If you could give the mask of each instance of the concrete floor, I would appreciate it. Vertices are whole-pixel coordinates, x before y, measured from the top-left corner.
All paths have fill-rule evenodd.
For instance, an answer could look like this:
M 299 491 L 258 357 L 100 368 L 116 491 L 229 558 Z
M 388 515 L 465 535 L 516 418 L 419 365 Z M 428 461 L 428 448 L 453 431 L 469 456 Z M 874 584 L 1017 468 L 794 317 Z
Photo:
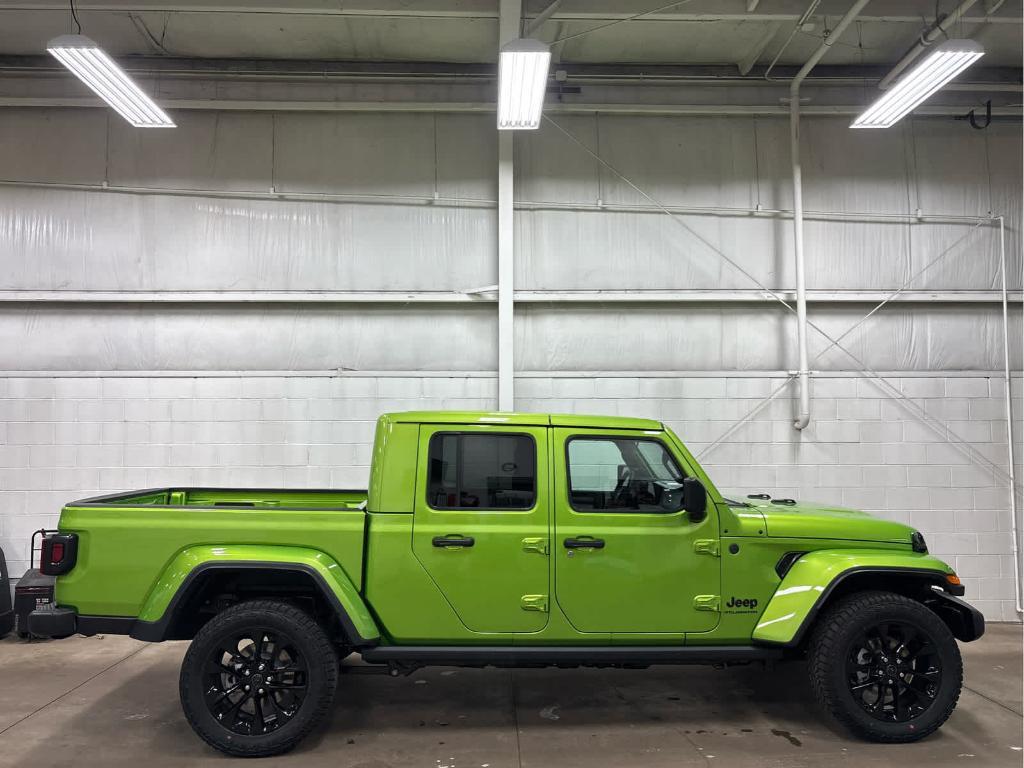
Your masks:
M 785 666 L 768 673 L 756 669 L 660 668 L 645 670 L 499 670 L 429 669 L 399 680 L 377 675 L 345 674 L 331 723 L 289 755 L 260 764 L 376 768 L 412 766 L 455 768 L 657 766 L 819 766 L 829 762 L 846 765 L 1004 766 L 1022 766 L 1022 628 L 1018 625 L 991 625 L 982 641 L 964 646 L 967 686 L 951 719 L 938 733 L 918 744 L 897 746 L 865 744 L 838 730 L 814 708 L 801 666 Z M 195 738 L 180 712 L 176 678 L 185 643 L 147 645 L 122 637 L 109 636 L 49 642 L 0 641 L 0 766 L 186 766 L 224 765 L 226 759 Z

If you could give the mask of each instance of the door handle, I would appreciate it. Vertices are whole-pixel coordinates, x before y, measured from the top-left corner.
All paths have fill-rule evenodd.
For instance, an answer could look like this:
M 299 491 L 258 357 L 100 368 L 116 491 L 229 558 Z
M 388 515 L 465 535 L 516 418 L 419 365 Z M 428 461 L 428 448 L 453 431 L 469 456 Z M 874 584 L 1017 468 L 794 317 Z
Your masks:
M 434 547 L 460 547 L 465 548 L 474 546 L 475 540 L 473 537 L 463 537 L 455 535 L 437 536 L 432 539 L 432 543 Z
M 602 549 L 606 546 L 603 539 L 589 538 L 566 538 L 563 543 L 566 549 Z

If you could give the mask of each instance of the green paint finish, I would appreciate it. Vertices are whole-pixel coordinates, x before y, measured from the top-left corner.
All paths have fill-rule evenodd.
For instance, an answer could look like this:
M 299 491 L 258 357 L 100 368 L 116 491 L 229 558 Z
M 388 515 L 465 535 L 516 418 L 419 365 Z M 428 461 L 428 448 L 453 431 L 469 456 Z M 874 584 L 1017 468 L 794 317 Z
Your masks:
M 419 425 L 414 423 L 399 422 L 391 415 L 385 414 L 378 419 L 373 450 L 367 508 L 368 512 L 412 513 L 415 489 Z
M 403 645 L 426 644 L 474 644 L 484 642 L 501 645 L 511 643 L 513 635 L 506 633 L 474 633 L 463 624 L 438 586 L 412 552 L 413 516 L 398 514 L 368 514 L 367 521 L 366 579 L 364 595 L 388 642 Z
M 911 552 L 911 528 L 854 511 L 803 504 L 788 506 L 759 501 L 728 503 L 681 440 L 655 420 L 537 414 L 424 412 L 383 415 L 378 422 L 368 491 L 155 488 L 72 503 L 63 509 L 59 529 L 80 535 L 77 567 L 57 580 L 57 602 L 85 614 L 159 619 L 186 575 L 203 562 L 257 560 L 305 565 L 322 574 L 363 634 L 401 645 L 472 645 L 743 644 L 755 640 L 786 642 L 832 580 L 850 568 L 864 566 L 929 568 L 945 574 L 951 571 L 941 560 Z M 702 481 L 709 500 L 702 520 L 677 511 L 573 509 L 567 474 L 568 440 L 601 436 L 658 442 L 684 474 Z M 435 509 L 427 503 L 429 438 L 439 432 L 529 435 L 536 449 L 535 504 L 529 509 Z M 781 582 L 774 566 L 787 552 L 806 552 Z M 473 547 L 433 546 L 435 537 L 472 537 Z M 604 547 L 569 550 L 566 538 L 603 540 Z
M 81 500 L 70 505 L 79 508 L 102 506 L 125 506 L 198 507 L 217 508 L 276 507 L 288 509 L 358 509 L 366 502 L 367 494 L 361 490 L 285 490 L 265 489 L 169 488 L 126 493 Z
M 302 566 L 314 570 L 337 598 L 360 635 L 367 639 L 379 637 L 379 631 L 359 592 L 341 566 L 324 552 L 303 547 L 268 545 L 203 545 L 186 548 L 176 555 L 158 577 L 138 616 L 141 621 L 155 622 L 162 618 L 169 604 L 192 572 L 201 566 L 214 563 L 220 565 L 255 563 L 270 563 Z
M 550 419 L 550 425 L 555 427 L 590 428 L 597 426 L 603 429 L 642 430 L 661 433 L 664 428 L 660 422 L 646 419 L 614 416 L 602 416 L 597 419 L 593 416 L 574 414 L 551 414 Z
M 384 417 L 392 420 L 396 423 L 466 425 L 533 426 L 547 427 L 550 423 L 550 416 L 546 414 L 499 412 L 424 411 L 410 411 L 397 413 L 385 414 Z
M 721 594 L 723 605 L 719 625 L 709 632 L 688 634 L 687 644 L 713 645 L 718 644 L 740 644 L 749 642 L 755 627 L 781 581 L 775 570 L 776 563 L 787 553 L 802 552 L 818 548 L 831 550 L 865 548 L 864 542 L 841 540 L 776 539 L 763 536 L 723 536 L 720 545 L 722 577 Z M 878 553 L 890 552 L 899 555 L 910 551 L 907 545 L 881 542 L 870 546 Z M 756 601 L 756 606 L 751 606 L 749 601 Z
M 396 423 L 466 425 L 518 426 L 531 426 L 546 427 L 550 426 L 591 427 L 598 426 L 607 429 L 662 430 L 664 426 L 659 422 L 647 419 L 612 416 L 590 416 L 575 414 L 550 414 L 495 412 L 422 411 L 386 414 L 382 417 Z
M 62 511 L 59 530 L 79 534 L 79 552 L 76 568 L 56 581 L 56 601 L 88 615 L 138 616 L 158 577 L 181 551 L 200 545 L 223 546 L 260 545 L 300 547 L 323 551 L 339 564 L 355 587 L 361 587 L 364 513 L 346 508 L 318 508 L 302 501 L 297 508 L 273 507 L 140 506 L 111 502 L 66 506 Z M 275 500 L 279 493 L 267 490 L 266 495 Z M 310 502 L 319 497 L 319 492 L 309 492 Z M 261 491 L 238 491 L 253 496 Z M 303 494 L 292 491 L 292 500 Z
M 478 633 L 512 632 L 538 632 L 547 622 L 546 612 L 524 611 L 521 605 L 522 595 L 546 595 L 549 591 L 548 559 L 523 550 L 523 539 L 548 535 L 549 499 L 544 490 L 548 485 L 548 432 L 547 428 L 518 426 L 514 434 L 532 437 L 536 458 L 535 504 L 529 509 L 435 509 L 429 504 L 426 492 L 428 461 L 421 462 L 417 485 L 412 543 L 413 553 L 467 628 Z M 496 425 L 425 424 L 420 429 L 419 455 L 426 456 L 432 438 L 456 431 L 468 435 L 507 435 L 509 427 Z M 434 538 L 471 538 L 474 544 L 469 547 L 434 546 Z
M 953 571 L 948 565 L 929 555 L 906 551 L 879 551 L 874 549 L 853 548 L 837 550 L 817 550 L 804 555 L 789 570 L 758 620 L 751 637 L 758 641 L 784 643 L 792 640 L 802 623 L 831 583 L 846 571 L 866 567 L 918 569 L 931 570 L 942 576 Z
M 881 519 L 857 510 L 801 503 L 788 505 L 756 500 L 749 503 L 763 515 L 767 528 L 767 536 L 778 538 L 843 539 L 866 541 L 889 541 L 909 544 L 913 529 L 903 524 Z
M 695 474 L 692 459 L 678 450 L 665 433 L 648 430 L 558 428 L 552 429 L 554 466 L 554 527 L 555 593 L 558 604 L 573 627 L 584 633 L 675 633 L 708 631 L 718 623 L 718 614 L 699 610 L 694 604 L 695 595 L 717 592 L 720 576 L 719 559 L 694 554 L 695 542 L 718 540 L 717 510 L 711 499 L 711 486 L 706 517 L 693 523 L 684 512 L 654 512 L 576 511 L 570 503 L 566 471 L 568 442 L 576 438 L 622 438 L 653 439 L 666 448 L 687 475 Z M 564 542 L 567 538 L 603 540 L 601 549 L 565 549 Z

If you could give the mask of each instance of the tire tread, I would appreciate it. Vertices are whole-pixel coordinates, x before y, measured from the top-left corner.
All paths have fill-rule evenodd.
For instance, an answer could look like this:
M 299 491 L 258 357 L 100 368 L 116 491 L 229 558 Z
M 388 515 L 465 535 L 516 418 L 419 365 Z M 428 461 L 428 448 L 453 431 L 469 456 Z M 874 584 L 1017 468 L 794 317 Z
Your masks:
M 227 754 L 240 757 L 257 757 L 283 754 L 292 749 L 324 721 L 332 707 L 339 674 L 337 657 L 325 631 L 309 613 L 294 605 L 274 600 L 252 600 L 236 604 L 224 610 L 201 628 L 190 645 L 183 661 L 180 682 L 181 703 L 186 717 L 193 729 L 207 744 Z M 187 693 L 187 672 L 195 663 L 195 657 L 206 636 L 216 633 L 222 623 L 251 613 L 255 622 L 264 621 L 268 612 L 290 623 L 293 633 L 307 639 L 314 646 L 314 655 L 309 661 L 311 674 L 319 673 L 324 675 L 328 693 L 315 701 L 304 702 L 314 706 L 313 712 L 301 728 L 277 740 L 269 739 L 266 746 L 228 741 L 209 731 L 196 716 Z
M 816 624 L 808 648 L 808 666 L 810 682 L 815 698 L 824 709 L 849 730 L 869 740 L 881 743 L 902 743 L 918 740 L 933 733 L 949 718 L 956 706 L 962 689 L 963 673 L 962 663 L 958 663 L 954 670 L 943 670 L 943 674 L 956 674 L 955 693 L 942 710 L 931 714 L 928 724 L 909 733 L 895 734 L 880 728 L 868 726 L 854 718 L 850 710 L 839 701 L 835 690 L 828 684 L 830 669 L 844 652 L 840 647 L 843 629 L 849 626 L 865 613 L 880 608 L 910 609 L 915 612 L 924 611 L 938 622 L 952 638 L 944 623 L 922 603 L 897 593 L 878 591 L 865 591 L 848 596 L 829 609 Z M 952 647 L 957 648 L 954 638 Z M 958 648 L 956 658 L 960 660 Z

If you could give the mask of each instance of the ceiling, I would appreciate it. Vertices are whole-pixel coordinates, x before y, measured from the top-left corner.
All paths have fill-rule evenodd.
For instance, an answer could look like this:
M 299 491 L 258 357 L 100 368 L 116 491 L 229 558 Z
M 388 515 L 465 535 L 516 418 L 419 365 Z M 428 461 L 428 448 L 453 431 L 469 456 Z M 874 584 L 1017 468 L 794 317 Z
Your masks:
M 115 55 L 207 59 L 318 60 L 494 64 L 498 30 L 498 0 L 294 0 L 218 0 L 110 0 L 103 2 L 76 1 L 83 32 Z M 666 5 L 664 0 L 562 0 L 551 17 L 530 33 L 547 43 L 610 24 L 555 45 L 555 59 L 567 64 L 722 65 L 743 73 L 765 67 L 777 57 L 780 65 L 802 65 L 853 0 L 823 0 L 803 28 L 793 31 L 810 0 L 694 0 L 631 21 L 624 18 Z M 895 64 L 935 19 L 936 12 L 949 13 L 960 0 L 874 0 L 830 52 L 823 64 L 873 68 Z M 12 0 L 0 6 L 0 57 L 41 55 L 49 38 L 72 31 L 68 3 L 51 0 Z M 953 37 L 973 37 L 986 47 L 985 67 L 1021 68 L 1022 0 L 980 0 L 951 31 Z M 546 8 L 550 0 L 524 0 L 524 27 Z

